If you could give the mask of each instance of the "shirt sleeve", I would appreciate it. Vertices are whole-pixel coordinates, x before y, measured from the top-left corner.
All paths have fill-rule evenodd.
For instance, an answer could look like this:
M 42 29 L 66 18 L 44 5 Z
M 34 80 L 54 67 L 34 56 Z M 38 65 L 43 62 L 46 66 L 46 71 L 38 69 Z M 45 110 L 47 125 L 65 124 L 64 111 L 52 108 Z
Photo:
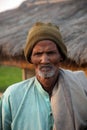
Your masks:
M 10 100 L 10 96 L 8 94 L 4 94 L 2 97 L 1 104 L 0 108 L 1 106 L 1 113 L 0 111 L 1 115 L 1 122 L 0 120 L 1 124 L 1 129 L 0 130 L 11 130 L 11 121 L 12 123 L 11 113 Z

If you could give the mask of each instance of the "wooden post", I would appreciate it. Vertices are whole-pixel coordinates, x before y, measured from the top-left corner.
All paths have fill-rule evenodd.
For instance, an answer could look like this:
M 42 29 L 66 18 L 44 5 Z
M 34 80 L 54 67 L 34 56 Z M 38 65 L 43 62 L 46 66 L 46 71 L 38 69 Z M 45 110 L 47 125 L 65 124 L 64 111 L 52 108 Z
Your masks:
M 27 69 L 22 69 L 22 79 L 24 80 L 32 77 L 36 74 L 35 73 L 33 69 L 32 70 L 25 68 Z

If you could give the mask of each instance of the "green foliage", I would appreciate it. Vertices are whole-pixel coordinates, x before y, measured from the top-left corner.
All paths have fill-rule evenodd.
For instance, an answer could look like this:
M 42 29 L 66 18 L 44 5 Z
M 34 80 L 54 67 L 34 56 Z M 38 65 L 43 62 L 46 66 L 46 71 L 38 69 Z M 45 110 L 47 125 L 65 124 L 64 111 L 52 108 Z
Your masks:
M 13 84 L 22 80 L 22 72 L 20 68 L 13 67 L 7 66 L 0 66 L 0 92 L 6 91 L 5 90 L 9 85 Z

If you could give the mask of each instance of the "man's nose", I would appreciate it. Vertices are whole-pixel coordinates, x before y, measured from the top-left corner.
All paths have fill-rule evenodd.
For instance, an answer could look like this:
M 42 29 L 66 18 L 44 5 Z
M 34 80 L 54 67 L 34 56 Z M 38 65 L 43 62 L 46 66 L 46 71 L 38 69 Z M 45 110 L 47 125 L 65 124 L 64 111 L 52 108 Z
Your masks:
M 47 54 L 43 54 L 41 58 L 41 63 L 49 63 L 50 61 L 49 60 L 49 56 Z

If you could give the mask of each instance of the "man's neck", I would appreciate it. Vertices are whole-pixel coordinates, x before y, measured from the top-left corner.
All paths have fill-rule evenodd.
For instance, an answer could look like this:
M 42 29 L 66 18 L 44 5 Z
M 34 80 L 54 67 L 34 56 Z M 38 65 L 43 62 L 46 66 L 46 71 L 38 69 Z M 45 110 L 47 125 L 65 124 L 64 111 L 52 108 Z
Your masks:
M 37 77 L 38 80 L 41 84 L 44 90 L 48 92 L 50 96 L 52 93 L 52 91 L 58 79 L 59 75 L 57 72 L 56 75 L 52 77 L 48 78 Z

